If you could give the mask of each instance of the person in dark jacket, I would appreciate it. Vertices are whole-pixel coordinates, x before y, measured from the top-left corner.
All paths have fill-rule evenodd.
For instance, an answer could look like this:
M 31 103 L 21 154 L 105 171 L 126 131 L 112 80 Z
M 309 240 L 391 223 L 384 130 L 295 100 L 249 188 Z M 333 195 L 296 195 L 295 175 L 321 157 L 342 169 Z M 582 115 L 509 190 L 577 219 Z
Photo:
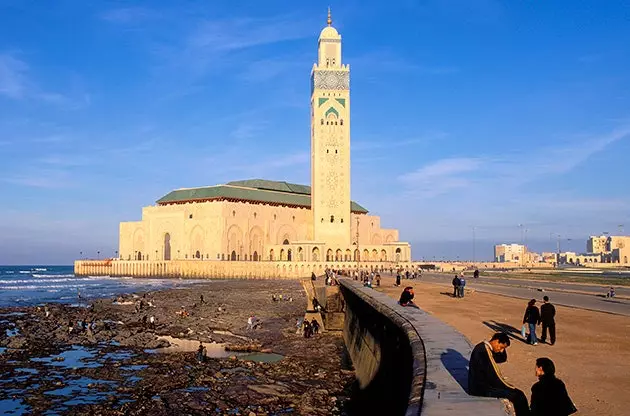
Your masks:
M 516 416 L 524 416 L 529 415 L 529 408 L 525 394 L 520 390 L 511 385 L 504 380 L 496 363 L 502 363 L 507 361 L 507 355 L 506 350 L 510 345 L 510 340 L 506 333 L 495 333 L 489 341 L 485 341 L 480 343 L 475 346 L 472 352 L 469 363 L 468 384 L 468 394 L 476 396 L 504 398 L 509 400 L 513 403 Z
M 542 334 L 540 339 L 542 343 L 545 343 L 547 333 L 547 329 L 549 330 L 550 340 L 550 345 L 554 345 L 556 340 L 555 325 L 555 306 L 549 303 L 549 299 L 548 295 L 543 297 L 544 302 L 540 309 L 541 314 L 542 330 Z
M 400 306 L 407 306 L 411 304 L 413 304 L 412 301 L 414 297 L 414 294 L 413 287 L 405 287 L 405 288 L 401 294 L 399 301 Z
M 578 411 L 570 398 L 563 382 L 555 376 L 555 367 L 553 361 L 548 358 L 538 358 L 536 361 L 536 371 L 539 381 L 532 386 L 531 405 L 531 416 L 568 416 Z
M 527 324 L 529 328 L 529 333 L 527 339 L 531 345 L 536 345 L 538 344 L 536 336 L 536 325 L 540 323 L 540 313 L 538 309 L 535 305 L 536 301 L 535 299 L 531 299 L 528 303 L 524 316 L 523 320 L 523 324 Z
M 458 276 L 456 274 L 452 281 L 453 289 L 454 287 L 453 297 L 458 297 L 459 293 L 460 280 Z

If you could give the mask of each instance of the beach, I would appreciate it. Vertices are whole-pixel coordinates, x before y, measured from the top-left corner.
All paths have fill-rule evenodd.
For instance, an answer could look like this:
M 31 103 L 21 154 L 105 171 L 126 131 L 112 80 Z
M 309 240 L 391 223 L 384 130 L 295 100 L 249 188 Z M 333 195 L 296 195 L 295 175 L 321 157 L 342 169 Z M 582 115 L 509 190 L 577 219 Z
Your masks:
M 0 310 L 0 374 L 0 410 L 20 414 L 52 412 L 60 414 L 150 415 L 183 414 L 242 414 L 246 415 L 295 414 L 322 415 L 345 414 L 354 378 L 353 372 L 344 359 L 343 340 L 340 333 L 321 333 L 307 339 L 296 333 L 296 320 L 304 315 L 306 300 L 299 281 L 257 280 L 215 281 L 156 291 L 122 294 L 77 305 L 60 303 L 4 308 Z M 208 358 L 200 362 L 196 352 L 200 340 L 206 348 Z M 253 315 L 261 324 L 255 329 L 248 328 L 248 318 Z M 282 296 L 281 300 L 272 301 L 272 295 Z

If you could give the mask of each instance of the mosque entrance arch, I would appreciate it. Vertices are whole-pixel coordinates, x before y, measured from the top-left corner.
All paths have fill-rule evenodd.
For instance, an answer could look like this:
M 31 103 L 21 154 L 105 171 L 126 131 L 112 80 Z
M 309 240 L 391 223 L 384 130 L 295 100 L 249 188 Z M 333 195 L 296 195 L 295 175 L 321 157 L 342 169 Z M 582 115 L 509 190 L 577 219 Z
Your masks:
M 236 251 L 232 251 L 230 256 L 230 260 L 232 261 L 236 261 L 237 259 Z
M 254 251 L 254 252 L 252 256 L 253 261 L 258 261 L 258 255 L 257 251 Z
M 169 233 L 164 234 L 164 251 L 163 256 L 164 260 L 171 260 L 171 237 Z
M 396 262 L 399 262 L 401 259 L 401 249 L 399 248 L 397 248 L 395 252 L 395 256 Z
M 137 256 L 137 260 L 142 260 L 142 252 L 140 251 L 138 251 Z

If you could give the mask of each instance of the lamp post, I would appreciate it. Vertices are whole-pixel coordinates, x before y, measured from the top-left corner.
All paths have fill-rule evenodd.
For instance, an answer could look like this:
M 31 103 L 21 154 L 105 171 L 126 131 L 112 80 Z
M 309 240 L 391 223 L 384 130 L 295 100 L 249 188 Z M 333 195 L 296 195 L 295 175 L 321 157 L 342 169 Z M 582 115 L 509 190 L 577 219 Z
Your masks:
M 521 236 L 520 241 L 522 246 L 524 243 L 524 226 L 523 224 L 519 224 L 518 227 L 520 228 Z
M 97 251 L 97 259 L 100 260 L 100 251 Z
M 83 253 L 84 252 L 80 251 L 80 259 L 83 259 Z
M 119 256 L 118 255 L 118 251 L 116 250 L 114 251 L 115 255 L 115 257 L 117 260 Z

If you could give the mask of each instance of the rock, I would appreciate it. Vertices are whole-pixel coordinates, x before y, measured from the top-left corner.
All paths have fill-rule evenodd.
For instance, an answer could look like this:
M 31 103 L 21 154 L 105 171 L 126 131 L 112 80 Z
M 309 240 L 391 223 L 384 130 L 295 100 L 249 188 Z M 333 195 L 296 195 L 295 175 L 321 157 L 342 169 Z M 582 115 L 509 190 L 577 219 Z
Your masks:
M 23 337 L 17 336 L 13 337 L 12 336 L 10 340 L 6 345 L 7 347 L 13 349 L 20 349 L 24 348 L 27 344 L 27 340 Z
M 256 416 L 256 413 L 252 412 L 249 412 L 248 416 Z
M 163 339 L 157 338 L 145 344 L 145 348 L 150 349 L 165 348 L 171 346 L 170 342 L 165 339 Z

